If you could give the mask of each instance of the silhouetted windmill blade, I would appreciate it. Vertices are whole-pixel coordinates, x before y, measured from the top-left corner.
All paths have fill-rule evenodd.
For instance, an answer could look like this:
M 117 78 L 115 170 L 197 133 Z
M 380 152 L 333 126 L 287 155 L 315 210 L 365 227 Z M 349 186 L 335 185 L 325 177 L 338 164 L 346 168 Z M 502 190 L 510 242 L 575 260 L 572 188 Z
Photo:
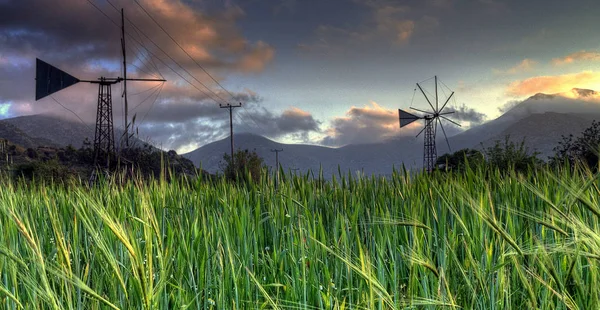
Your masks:
M 400 109 L 398 109 L 399 116 L 400 128 L 404 127 L 417 120 L 421 119 L 421 117 L 415 115 Z
M 441 109 L 438 111 L 442 111 L 453 96 L 454 94 L 454 93 L 453 91 L 449 97 L 448 97 L 446 101 L 443 105 Z
M 462 127 L 461 125 L 454 121 L 444 116 L 441 115 L 439 116 L 450 122 L 456 125 L 457 126 Z
M 446 134 L 443 124 L 440 120 L 439 122 L 439 118 L 437 119 L 444 135 L 446 142 L 448 146 L 449 151 L 450 153 L 452 152 L 447 135 Z
M 429 104 L 433 111 L 434 110 L 435 112 L 435 109 L 428 97 L 425 93 L 421 86 L 417 83 L 417 85 L 419 89 Z
M 417 138 L 423 133 L 424 130 L 425 132 L 425 128 L 426 129 L 428 125 L 426 124 L 422 130 L 416 135 L 416 139 Z
M 428 114 L 432 112 L 429 111 L 426 111 L 422 110 L 412 107 L 410 107 L 410 109 L 420 112 Z
M 37 58 L 36 59 L 36 101 L 80 82 L 79 79 Z
M 411 107 L 411 109 L 426 114 L 421 117 L 417 117 L 405 111 L 399 110 L 400 123 L 400 127 L 403 127 L 409 123 L 403 124 L 403 112 L 404 114 L 404 118 L 409 118 L 409 122 L 413 122 L 417 119 L 425 119 L 425 127 L 415 136 L 418 137 L 424 132 L 424 147 L 423 166 L 428 172 L 432 172 L 436 167 L 437 154 L 436 143 L 437 124 L 439 123 L 450 152 L 451 149 L 445 129 L 440 119 L 440 117 L 460 127 L 461 125 L 449 119 L 445 115 L 453 114 L 455 111 L 442 112 L 454 95 L 453 91 L 448 98 L 444 102 L 440 110 L 439 108 L 438 110 L 440 101 L 438 90 L 438 79 L 435 75 L 435 107 L 425 91 L 418 82 L 416 83 L 417 87 L 423 95 L 432 110 L 433 111 L 425 111 Z M 416 87 L 414 91 L 416 92 Z

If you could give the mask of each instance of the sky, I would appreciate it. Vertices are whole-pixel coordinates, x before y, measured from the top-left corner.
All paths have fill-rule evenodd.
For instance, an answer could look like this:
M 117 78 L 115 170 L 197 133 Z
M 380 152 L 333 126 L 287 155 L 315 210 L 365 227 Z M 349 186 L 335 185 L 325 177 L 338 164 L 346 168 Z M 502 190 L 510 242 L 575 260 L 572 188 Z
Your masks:
M 219 104 L 242 103 L 242 107 L 234 109 L 234 131 L 260 134 L 284 143 L 304 143 L 335 147 L 351 144 L 377 142 L 396 137 L 413 136 L 423 128 L 418 121 L 400 130 L 397 109 L 430 109 L 425 97 L 415 86 L 418 81 L 431 101 L 435 101 L 435 76 L 439 77 L 438 98 L 440 106 L 455 91 L 446 108 L 462 128 L 446 123 L 448 133 L 453 134 L 497 117 L 511 105 L 537 93 L 562 93 L 576 87 L 600 90 L 600 35 L 596 13 L 600 10 L 600 1 L 588 0 L 506 0 L 197 0 L 0 0 L 0 118 L 42 113 L 50 113 L 86 123 L 94 123 L 97 103 L 97 85 L 80 83 L 38 101 L 34 99 L 35 59 L 39 58 L 81 79 L 122 76 L 119 9 L 124 8 L 125 17 L 128 77 L 149 78 L 164 77 L 168 82 L 128 82 L 129 116 L 135 115 L 134 127 L 141 138 L 164 148 L 184 153 L 229 135 L 229 114 Z M 113 112 L 116 125 L 124 125 L 121 84 L 113 86 Z

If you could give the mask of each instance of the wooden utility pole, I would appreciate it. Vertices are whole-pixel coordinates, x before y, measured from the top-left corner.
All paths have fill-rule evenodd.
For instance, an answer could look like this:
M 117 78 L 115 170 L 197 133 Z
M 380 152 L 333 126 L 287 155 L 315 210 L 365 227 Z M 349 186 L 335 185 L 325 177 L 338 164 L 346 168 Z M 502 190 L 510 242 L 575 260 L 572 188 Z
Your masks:
M 124 99 L 124 104 L 125 132 L 125 137 L 126 147 L 129 147 L 129 138 L 128 115 L 128 110 L 127 87 L 127 68 L 126 57 L 125 34 L 125 28 L 124 9 L 121 9 L 122 25 L 121 29 L 122 31 L 122 36 L 121 41 L 122 45 L 123 63 L 123 93 L 122 95 Z
M 284 150 L 282 149 L 271 149 L 271 152 L 275 152 L 276 156 L 276 170 L 275 187 L 276 191 L 278 190 L 279 180 L 279 159 L 278 154 Z
M 233 127 L 233 123 L 232 116 L 233 110 L 234 108 L 238 108 L 242 106 L 242 104 L 240 103 L 236 105 L 232 105 L 228 103 L 226 105 L 222 104 L 220 104 L 220 108 L 224 108 L 229 109 L 230 129 L 230 134 L 231 154 L 231 165 L 234 170 L 235 170 L 234 161 L 234 146 Z

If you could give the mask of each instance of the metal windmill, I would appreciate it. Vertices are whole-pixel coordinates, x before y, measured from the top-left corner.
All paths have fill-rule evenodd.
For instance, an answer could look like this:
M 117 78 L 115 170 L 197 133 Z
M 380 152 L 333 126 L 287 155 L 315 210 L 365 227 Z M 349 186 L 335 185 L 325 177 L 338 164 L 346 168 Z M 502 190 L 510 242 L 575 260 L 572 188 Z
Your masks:
M 124 77 L 117 77 L 113 78 L 101 77 L 96 80 L 81 80 L 39 59 L 36 59 L 36 101 L 80 82 L 90 83 L 99 85 L 95 131 L 94 146 L 94 166 L 108 165 L 108 159 L 115 149 L 114 142 L 114 138 L 112 105 L 112 85 L 122 82 L 133 81 L 166 82 L 164 79 L 153 79 L 127 78 L 126 67 L 124 18 L 122 14 L 123 27 L 122 25 L 122 33 L 123 36 L 121 40 L 123 52 L 124 73 Z M 125 101 L 125 130 L 129 131 L 128 129 L 126 92 L 124 93 Z M 130 133 L 126 133 L 126 140 Z
M 451 148 L 443 125 L 440 119 L 441 118 L 454 124 L 460 127 L 461 125 L 445 116 L 454 113 L 454 111 L 450 111 L 444 112 L 444 109 L 454 94 L 453 91 L 440 108 L 439 106 L 438 87 L 438 80 L 436 75 L 435 78 L 435 102 L 432 102 L 419 83 L 415 83 L 417 87 L 424 96 L 432 111 L 426 111 L 410 107 L 411 109 L 425 114 L 422 116 L 418 116 L 400 109 L 398 110 L 399 114 L 399 120 L 400 128 L 404 127 L 418 120 L 425 120 L 425 127 L 418 133 L 417 138 L 424 132 L 425 133 L 424 142 L 424 153 L 423 166 L 426 171 L 431 172 L 435 168 L 435 164 L 437 160 L 436 135 L 438 123 L 443 133 L 450 152 Z

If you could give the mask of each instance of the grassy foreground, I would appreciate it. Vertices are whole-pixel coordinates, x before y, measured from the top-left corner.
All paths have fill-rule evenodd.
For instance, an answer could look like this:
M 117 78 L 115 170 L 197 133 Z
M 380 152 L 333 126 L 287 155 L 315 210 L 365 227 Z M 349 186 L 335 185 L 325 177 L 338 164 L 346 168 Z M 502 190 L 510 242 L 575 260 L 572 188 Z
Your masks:
M 92 189 L 81 186 L 65 188 L 56 185 L 16 186 L 7 181 L 0 182 L 0 309 L 396 309 L 409 308 L 428 309 L 451 308 L 478 309 L 599 309 L 600 268 L 600 177 L 582 169 L 575 172 L 540 172 L 536 177 L 502 176 L 498 172 L 470 171 L 464 174 L 409 177 L 397 172 L 391 179 L 339 177 L 328 184 L 303 177 L 287 177 L 277 194 L 268 180 L 255 185 L 210 184 L 206 182 L 130 184 L 122 188 L 108 183 Z

